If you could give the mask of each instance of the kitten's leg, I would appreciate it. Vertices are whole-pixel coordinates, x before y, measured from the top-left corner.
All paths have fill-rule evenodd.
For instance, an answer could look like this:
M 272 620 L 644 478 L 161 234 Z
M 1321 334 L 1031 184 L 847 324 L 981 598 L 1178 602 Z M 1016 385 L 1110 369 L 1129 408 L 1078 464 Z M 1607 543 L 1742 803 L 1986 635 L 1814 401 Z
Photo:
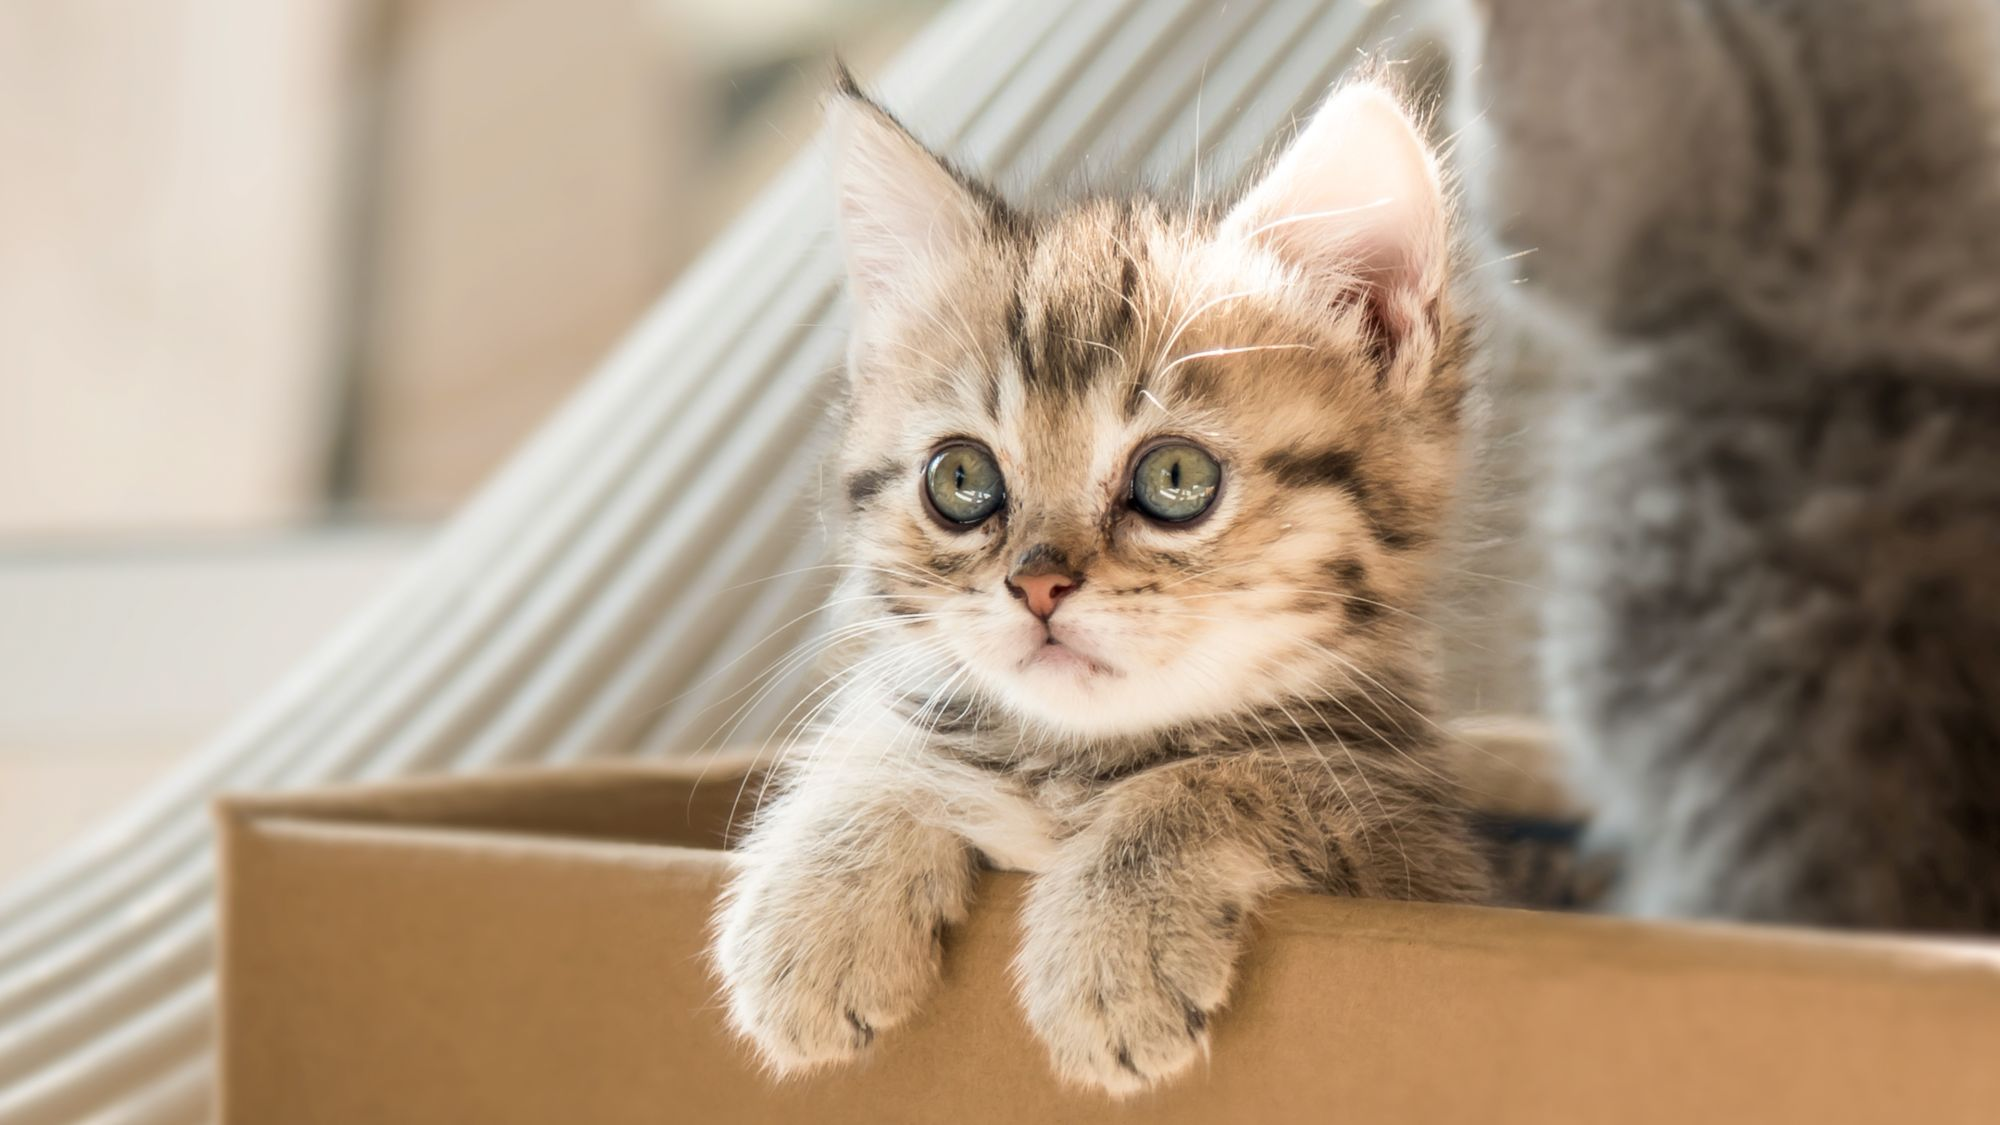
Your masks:
M 1028 1016 L 1064 1079 L 1126 1095 L 1178 1072 L 1206 1050 L 1208 1020 L 1227 997 L 1244 919 L 1274 889 L 1320 890 L 1373 897 L 1466 900 L 1484 893 L 1485 870 L 1446 802 L 1424 798 L 1389 778 L 1374 779 L 1374 800 L 1359 774 L 1342 774 L 1315 753 L 1196 759 L 1152 770 L 1120 783 L 1101 798 L 1101 810 L 1085 831 L 1065 842 L 1052 867 L 1032 883 L 1017 971 Z
M 854 1057 L 881 1031 L 911 1016 L 937 979 L 943 930 L 965 918 L 974 870 L 974 857 L 962 839 L 922 817 L 925 792 L 914 771 L 847 764 L 803 773 L 754 831 L 741 851 L 742 866 L 718 913 L 714 958 L 726 990 L 730 1020 L 777 1072 L 792 1072 Z

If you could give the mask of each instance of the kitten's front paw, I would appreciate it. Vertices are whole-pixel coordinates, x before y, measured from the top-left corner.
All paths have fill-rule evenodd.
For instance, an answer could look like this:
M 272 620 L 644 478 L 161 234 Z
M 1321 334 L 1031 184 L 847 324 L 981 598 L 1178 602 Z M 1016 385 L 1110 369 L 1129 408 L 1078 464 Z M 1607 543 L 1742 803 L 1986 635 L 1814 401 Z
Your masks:
M 858 890 L 850 880 L 797 873 L 776 876 L 747 872 L 741 875 L 721 916 L 713 955 L 726 991 L 731 1022 L 773 1069 L 784 1075 L 854 1058 L 882 1031 L 910 1017 L 937 978 L 945 913 L 909 896 L 894 905 Z
M 1174 1076 L 1207 1052 L 1209 1018 L 1226 998 L 1234 965 L 1239 910 L 1225 907 L 1199 918 L 1192 909 L 1137 903 L 1121 910 L 1114 899 L 1086 905 L 1087 899 L 1058 893 L 1030 906 L 1027 937 L 1017 966 L 1029 1022 L 1051 1053 L 1056 1070 L 1065 1080 L 1126 1096 Z

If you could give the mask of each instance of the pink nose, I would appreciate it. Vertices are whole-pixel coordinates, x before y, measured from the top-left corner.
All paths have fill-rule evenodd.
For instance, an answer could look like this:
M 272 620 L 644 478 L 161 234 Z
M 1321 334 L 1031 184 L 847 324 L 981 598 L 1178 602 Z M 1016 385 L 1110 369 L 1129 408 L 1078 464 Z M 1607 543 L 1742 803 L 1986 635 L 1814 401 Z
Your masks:
M 1009 579 L 1007 585 L 1014 596 L 1024 600 L 1029 611 L 1039 618 L 1045 620 L 1052 616 L 1061 600 L 1077 587 L 1079 581 L 1065 574 L 1049 573 L 1048 574 L 1024 575 Z

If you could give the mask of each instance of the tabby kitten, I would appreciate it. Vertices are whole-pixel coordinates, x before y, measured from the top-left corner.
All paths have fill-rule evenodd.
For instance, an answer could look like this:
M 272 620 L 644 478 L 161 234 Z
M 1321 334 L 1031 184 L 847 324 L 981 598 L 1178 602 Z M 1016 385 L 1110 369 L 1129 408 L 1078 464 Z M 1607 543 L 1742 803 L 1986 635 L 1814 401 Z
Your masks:
M 1710 0 L 1488 0 L 1484 107 L 1499 150 L 1485 205 L 1527 257 L 1535 289 L 1580 336 L 1580 375 L 1561 392 L 1552 478 L 1546 681 L 1608 835 L 1626 850 L 1622 905 L 1635 911 L 1873 927 L 2000 930 L 2000 218 L 1995 5 L 1983 0 Z
M 1452 294 L 1446 207 L 1434 161 L 1395 99 L 1372 85 L 1339 90 L 1242 201 L 1224 214 L 1142 198 L 1096 199 L 1044 212 L 1021 210 L 932 155 L 848 81 L 830 106 L 840 222 L 855 309 L 842 478 L 847 574 L 836 597 L 851 645 L 817 726 L 744 844 L 713 949 L 734 1025 L 783 1073 L 850 1058 L 915 1012 L 938 976 L 942 932 L 964 919 L 981 865 L 1033 872 L 1016 975 L 1028 1018 L 1065 1079 L 1124 1095 L 1175 1074 L 1204 1053 L 1210 1015 L 1225 1001 L 1246 919 L 1267 894 L 1289 889 L 1397 899 L 1475 900 L 1485 880 L 1424 704 L 1431 661 L 1418 607 L 1458 467 L 1468 325 Z

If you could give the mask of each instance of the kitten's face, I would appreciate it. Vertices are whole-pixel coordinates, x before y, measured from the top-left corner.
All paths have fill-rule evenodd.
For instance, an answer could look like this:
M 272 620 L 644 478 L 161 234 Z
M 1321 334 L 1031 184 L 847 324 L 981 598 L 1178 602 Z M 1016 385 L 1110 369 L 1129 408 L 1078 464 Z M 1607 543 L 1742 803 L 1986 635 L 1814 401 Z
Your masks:
M 913 147 L 935 178 L 924 188 L 943 208 L 903 196 L 894 253 L 869 263 L 865 212 L 844 214 L 859 303 L 849 429 L 843 460 L 852 595 L 920 664 L 924 688 L 951 684 L 1045 732 L 1087 738 L 1135 734 L 1289 698 L 1364 688 L 1375 648 L 1398 643 L 1455 464 L 1456 371 L 1439 372 L 1440 332 L 1451 333 L 1430 264 L 1407 261 L 1405 245 L 1374 246 L 1382 231 L 1342 227 L 1339 261 L 1301 263 L 1299 242 L 1270 238 L 1264 224 L 1296 213 L 1351 210 L 1320 183 L 1307 198 L 1261 188 L 1221 222 L 1140 202 L 1089 204 L 1030 221 L 952 180 Z M 863 103 L 844 143 L 901 146 L 909 141 Z M 1353 275 L 1370 269 L 1408 287 L 1368 290 Z M 1436 191 L 1421 149 L 1412 149 L 1417 185 Z M 1442 252 L 1442 233 L 1424 225 L 1422 253 Z M 895 181 L 906 192 L 925 169 L 904 168 Z M 1385 209 L 1372 194 L 1362 209 L 1372 222 Z M 1366 111 L 1396 114 L 1392 102 L 1368 101 Z

